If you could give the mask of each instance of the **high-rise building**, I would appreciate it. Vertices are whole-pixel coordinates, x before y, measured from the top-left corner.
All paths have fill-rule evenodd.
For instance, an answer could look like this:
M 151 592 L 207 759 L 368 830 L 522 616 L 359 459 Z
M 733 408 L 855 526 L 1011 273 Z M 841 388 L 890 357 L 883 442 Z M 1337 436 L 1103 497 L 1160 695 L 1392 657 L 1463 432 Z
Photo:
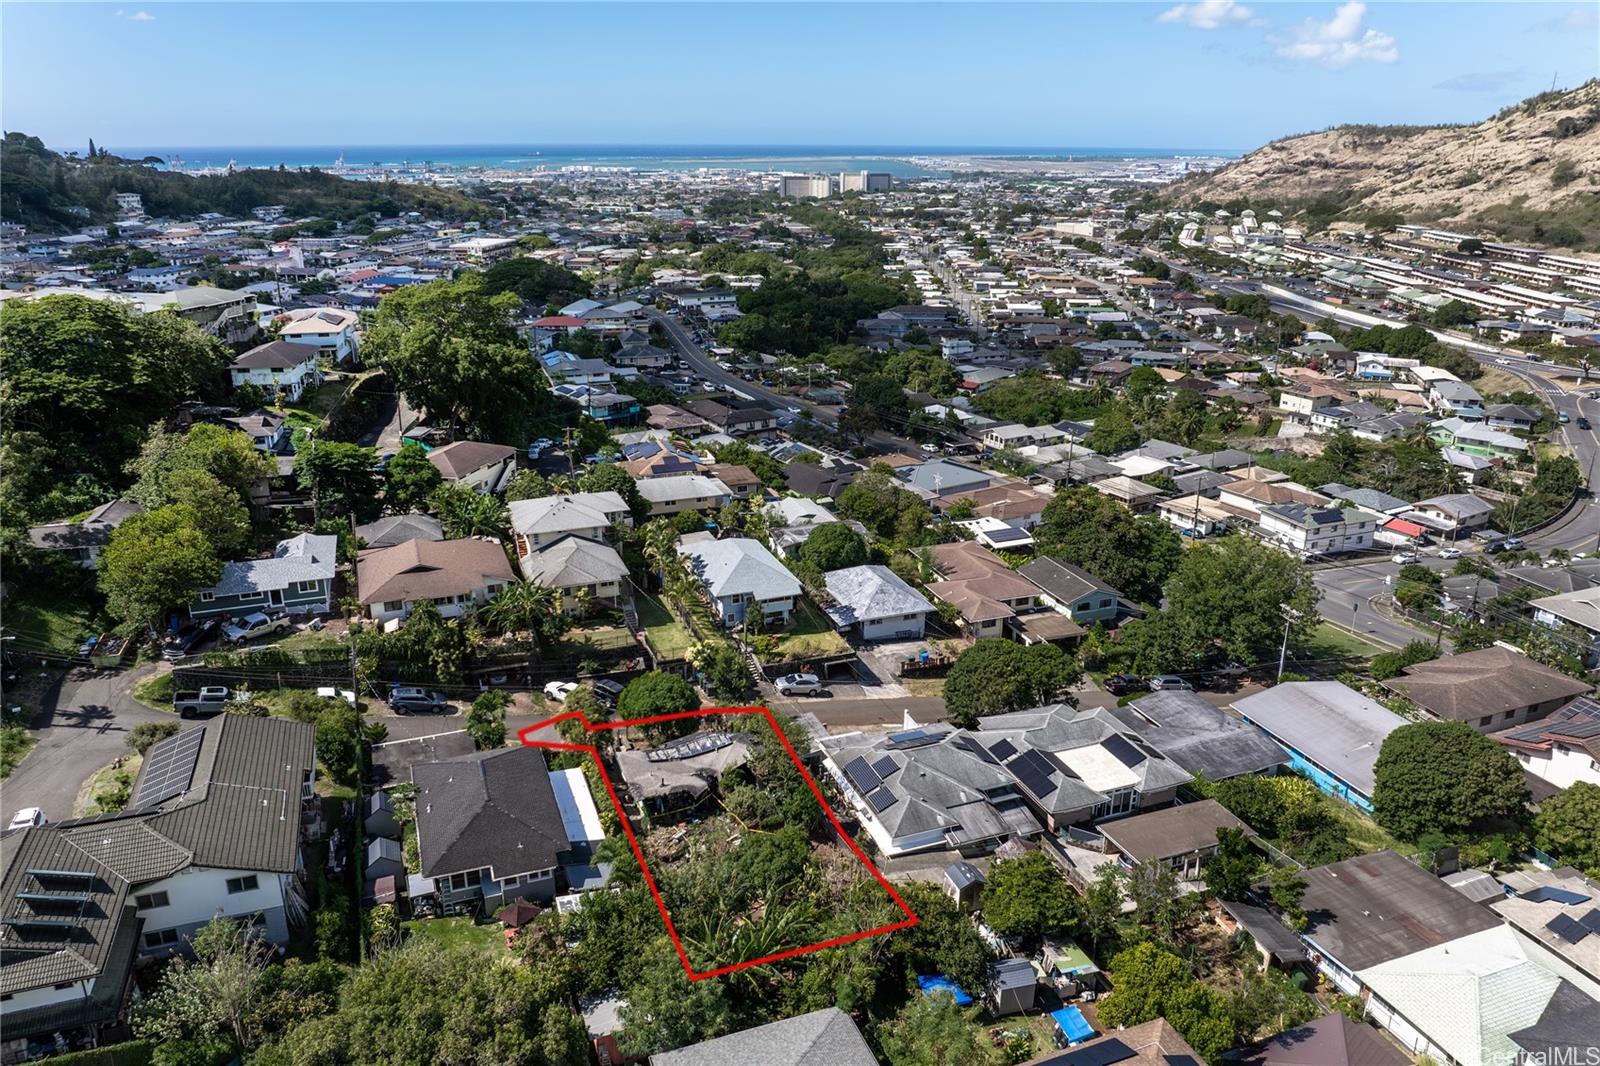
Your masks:
M 834 194 L 834 185 L 832 177 L 826 174 L 814 174 L 810 175 L 784 175 L 781 180 L 780 192 L 783 196 L 796 199 L 811 198 L 827 198 Z
M 887 172 L 872 172 L 863 170 L 858 172 L 842 172 L 839 176 L 839 186 L 841 193 L 853 192 L 872 193 L 890 191 L 892 186 L 892 175 Z

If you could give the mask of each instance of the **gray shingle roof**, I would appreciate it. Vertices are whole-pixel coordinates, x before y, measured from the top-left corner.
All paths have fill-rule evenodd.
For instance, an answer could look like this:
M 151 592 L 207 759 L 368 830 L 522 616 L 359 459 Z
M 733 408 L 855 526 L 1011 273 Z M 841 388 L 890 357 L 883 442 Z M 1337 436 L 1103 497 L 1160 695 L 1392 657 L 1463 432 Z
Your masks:
M 443 527 L 439 520 L 427 514 L 413 512 L 382 518 L 374 522 L 356 527 L 354 532 L 368 548 L 385 547 L 416 539 L 435 541 L 444 539 Z
M 678 552 L 687 559 L 691 570 L 712 595 L 718 597 L 740 593 L 749 594 L 759 601 L 798 596 L 802 590 L 798 581 L 760 542 L 745 538 L 720 539 L 679 543 Z
M 651 1066 L 877 1066 L 877 1061 L 851 1018 L 837 1007 L 831 1007 L 649 1057 Z
M 217 868 L 291 873 L 297 868 L 301 799 L 305 778 L 315 765 L 314 725 L 286 719 L 223 715 L 204 725 L 205 734 L 189 790 L 150 809 L 156 812 L 146 820 L 148 827 L 192 854 L 193 864 Z
M 1157 750 L 1192 773 L 1213 781 L 1267 771 L 1289 760 L 1282 748 L 1254 727 L 1226 713 L 1191 691 L 1161 691 L 1145 696 L 1114 712 L 1119 719 L 1135 729 Z
M 0 920 L 5 921 L 0 947 L 0 992 L 8 994 L 62 982 L 92 979 L 107 966 L 121 925 L 137 923 L 125 909 L 131 885 L 125 877 L 76 846 L 58 827 L 36 827 L 0 835 Z M 18 899 L 20 893 L 87 895 L 88 900 L 70 930 L 9 924 L 14 920 L 35 916 L 49 917 L 59 915 L 59 909 Z M 90 875 L 87 880 L 68 882 L 34 876 L 34 870 L 79 872 Z
M 567 534 L 533 551 L 521 561 L 528 581 L 556 589 L 562 589 L 621 581 L 628 575 L 627 567 L 616 550 L 610 546 L 572 534 Z
M 879 565 L 862 565 L 828 573 L 823 577 L 827 591 L 839 604 L 827 612 L 838 623 L 843 626 L 885 618 L 933 612 L 934 608 L 929 601 L 886 567 Z
M 1373 793 L 1375 764 L 1384 739 L 1406 721 L 1372 700 L 1337 682 L 1292 682 L 1279 685 L 1235 702 L 1234 707 L 1244 716 L 1368 797 Z
M 442 762 L 417 764 L 410 769 L 417 788 L 416 811 L 421 871 L 427 878 L 488 868 L 496 878 L 558 866 L 569 845 L 542 751 L 534 748 L 522 747 L 478 753 Z
M 514 501 L 509 506 L 510 519 L 515 532 L 524 535 L 571 532 L 611 526 L 614 519 L 629 512 L 628 505 L 617 492 L 589 492 Z
M 334 576 L 337 558 L 337 540 L 336 536 L 302 533 L 278 543 L 272 558 L 225 563 L 219 582 L 209 590 L 219 596 L 236 596 L 241 594 L 287 588 L 299 581 L 331 580 Z

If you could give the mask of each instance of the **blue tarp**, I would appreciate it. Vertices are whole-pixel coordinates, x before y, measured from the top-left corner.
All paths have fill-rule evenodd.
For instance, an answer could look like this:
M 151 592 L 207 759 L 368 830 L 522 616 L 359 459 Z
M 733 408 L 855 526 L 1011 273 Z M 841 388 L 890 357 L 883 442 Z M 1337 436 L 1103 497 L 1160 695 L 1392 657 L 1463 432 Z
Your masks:
M 937 991 L 948 992 L 953 998 L 956 1005 L 963 1007 L 971 1005 L 974 1001 L 971 996 L 966 993 L 951 979 L 943 975 L 924 975 L 918 977 L 918 984 L 923 994 L 930 994 Z
M 1094 1036 L 1095 1032 L 1086 1020 L 1077 1006 L 1068 1006 L 1052 1012 L 1051 1016 L 1067 1042 L 1073 1044 L 1086 1040 Z

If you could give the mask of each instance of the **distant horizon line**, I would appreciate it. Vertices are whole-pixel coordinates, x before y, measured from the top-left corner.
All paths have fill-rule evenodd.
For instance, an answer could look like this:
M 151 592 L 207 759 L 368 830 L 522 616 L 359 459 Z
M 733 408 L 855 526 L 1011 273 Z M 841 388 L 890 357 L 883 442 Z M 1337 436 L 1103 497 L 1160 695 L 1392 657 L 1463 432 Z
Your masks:
M 129 145 L 133 148 L 150 147 L 213 150 L 234 148 L 256 150 L 285 149 L 312 149 L 342 152 L 379 148 L 484 148 L 521 147 L 561 149 L 632 148 L 672 149 L 767 149 L 777 150 L 826 149 L 845 152 L 866 151 L 876 152 L 1019 153 L 1078 150 L 1129 151 L 1149 152 L 1156 151 L 1234 155 L 1251 149 L 1152 145 L 1049 145 L 827 143 L 819 142 L 665 142 L 633 141 L 565 142 L 519 141 L 439 142 L 428 141 L 351 143 L 343 144 L 244 143 Z M 101 147 L 115 149 L 114 143 L 102 142 Z

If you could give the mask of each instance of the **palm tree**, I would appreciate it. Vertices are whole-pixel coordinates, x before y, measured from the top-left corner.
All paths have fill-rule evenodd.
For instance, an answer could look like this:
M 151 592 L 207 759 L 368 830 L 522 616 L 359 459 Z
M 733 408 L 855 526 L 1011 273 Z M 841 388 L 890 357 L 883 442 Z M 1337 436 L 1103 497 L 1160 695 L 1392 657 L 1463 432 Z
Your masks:
M 663 586 L 667 585 L 670 566 L 676 555 L 677 532 L 666 518 L 659 518 L 646 523 L 642 528 L 642 549 L 646 559 L 661 577 Z
M 483 535 L 503 539 L 509 534 L 509 523 L 506 505 L 497 496 L 487 493 L 481 494 L 462 486 L 446 486 L 436 491 L 429 500 L 450 540 Z
M 526 630 L 537 632 L 546 627 L 549 619 L 561 613 L 562 599 L 558 590 L 531 582 L 514 582 L 501 590 L 479 610 L 479 615 L 487 624 L 503 632 L 512 632 Z

